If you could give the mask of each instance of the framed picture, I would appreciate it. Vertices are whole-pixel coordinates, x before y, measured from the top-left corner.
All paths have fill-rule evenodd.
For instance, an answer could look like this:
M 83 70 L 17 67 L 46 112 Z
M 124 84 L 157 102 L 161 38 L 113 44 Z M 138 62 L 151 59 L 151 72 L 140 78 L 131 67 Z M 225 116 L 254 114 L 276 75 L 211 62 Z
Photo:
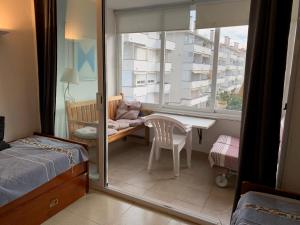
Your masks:
M 74 46 L 74 65 L 77 72 L 79 76 L 79 80 L 84 81 L 93 81 L 97 80 L 97 71 L 96 52 L 97 48 L 96 47 L 96 40 L 84 39 L 86 40 L 81 40 L 75 41 Z

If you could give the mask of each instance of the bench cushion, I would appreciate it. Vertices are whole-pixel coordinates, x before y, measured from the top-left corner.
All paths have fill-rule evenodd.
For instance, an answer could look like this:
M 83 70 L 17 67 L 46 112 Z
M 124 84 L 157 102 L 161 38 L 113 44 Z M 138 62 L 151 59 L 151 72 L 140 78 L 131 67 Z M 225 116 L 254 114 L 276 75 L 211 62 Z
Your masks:
M 75 130 L 74 135 L 79 138 L 83 139 L 92 140 L 96 140 L 97 138 L 97 131 L 95 127 L 91 127 L 87 126 L 88 127 L 85 127 Z M 110 136 L 115 134 L 119 132 L 118 131 L 114 129 L 108 128 L 107 131 L 107 135 Z

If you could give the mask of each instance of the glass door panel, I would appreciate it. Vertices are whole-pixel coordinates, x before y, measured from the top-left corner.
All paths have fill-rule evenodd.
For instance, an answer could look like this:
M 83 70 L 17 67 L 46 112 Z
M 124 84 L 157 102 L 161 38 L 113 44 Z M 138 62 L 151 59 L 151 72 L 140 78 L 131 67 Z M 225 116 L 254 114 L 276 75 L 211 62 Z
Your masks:
M 96 94 L 98 91 L 97 41 L 96 10 L 96 1 L 68 0 L 61 0 L 57 2 L 57 58 L 58 56 L 57 71 L 56 120 L 55 135 L 64 138 L 84 143 L 88 145 L 90 172 L 90 179 L 98 183 L 99 177 L 99 155 L 98 146 L 99 138 L 98 131 L 99 111 L 98 106 L 96 103 Z

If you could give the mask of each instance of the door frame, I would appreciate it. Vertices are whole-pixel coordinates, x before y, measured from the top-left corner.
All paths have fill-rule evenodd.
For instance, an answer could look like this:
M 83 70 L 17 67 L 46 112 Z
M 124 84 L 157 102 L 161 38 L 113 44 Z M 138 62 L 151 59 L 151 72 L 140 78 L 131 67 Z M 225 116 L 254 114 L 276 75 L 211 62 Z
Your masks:
M 91 182 L 91 186 L 95 189 L 116 197 L 124 199 L 126 201 L 134 203 L 144 207 L 186 220 L 191 222 L 205 225 L 209 225 L 220 224 L 217 219 L 203 216 L 196 215 L 161 204 L 157 202 L 146 199 L 142 197 L 138 197 L 135 195 L 109 187 L 106 182 L 107 178 L 108 164 L 108 156 L 107 152 L 108 148 L 107 132 L 107 124 L 106 122 L 108 113 L 107 112 L 108 107 L 107 106 L 107 83 L 106 74 L 105 39 L 105 15 L 106 9 L 105 4 L 105 0 L 96 0 L 97 10 L 97 47 L 98 55 L 97 59 L 98 63 L 98 84 L 97 103 L 99 123 L 98 124 L 98 133 L 99 137 L 104 137 L 98 139 L 98 149 L 99 153 L 98 155 L 99 165 L 98 163 L 99 179 L 97 183 Z

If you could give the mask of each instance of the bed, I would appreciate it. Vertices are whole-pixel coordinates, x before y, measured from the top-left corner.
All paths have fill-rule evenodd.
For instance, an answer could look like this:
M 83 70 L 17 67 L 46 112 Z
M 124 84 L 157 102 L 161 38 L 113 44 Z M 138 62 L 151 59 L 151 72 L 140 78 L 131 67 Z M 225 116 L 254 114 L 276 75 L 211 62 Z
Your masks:
M 237 208 L 233 214 L 231 224 L 234 225 L 282 225 L 280 224 L 289 225 L 296 225 L 300 224 L 300 206 L 299 195 L 267 188 L 263 186 L 258 185 L 246 182 L 244 182 L 242 189 L 242 195 L 238 203 Z
M 35 224 L 40 224 L 59 211 L 85 194 L 88 190 L 88 156 L 85 145 L 57 138 L 38 135 L 18 140 L 10 143 L 11 147 L 0 152 L 0 225 Z

